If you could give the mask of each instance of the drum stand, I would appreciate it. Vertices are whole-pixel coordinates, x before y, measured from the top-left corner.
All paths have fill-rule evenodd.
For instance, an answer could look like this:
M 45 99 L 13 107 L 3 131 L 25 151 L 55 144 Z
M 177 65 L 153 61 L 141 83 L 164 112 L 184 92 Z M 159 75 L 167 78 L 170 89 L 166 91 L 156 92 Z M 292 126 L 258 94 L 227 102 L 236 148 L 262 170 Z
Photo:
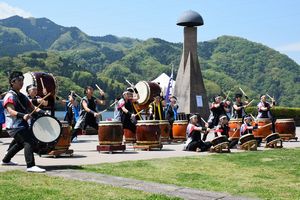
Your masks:
M 119 145 L 115 145 L 103 144 L 99 144 L 96 149 L 99 153 L 102 152 L 109 152 L 109 154 L 113 154 L 111 153 L 115 151 L 120 151 L 124 152 L 126 149 L 126 145 L 121 144 Z
M 257 149 L 257 141 L 255 140 L 251 140 L 246 142 L 245 143 L 240 145 L 241 150 L 254 151 L 258 150 Z
M 211 147 L 210 150 L 210 152 L 223 153 L 228 152 L 226 153 L 230 153 L 231 152 L 229 146 L 229 142 L 223 142 L 221 143 Z
M 268 144 L 267 142 L 265 148 L 283 148 L 282 142 L 283 143 L 282 139 L 276 139 L 272 141 L 271 140 Z
M 293 140 L 298 141 L 298 137 L 294 136 L 296 135 L 290 134 L 279 134 L 282 140 L 284 141 L 288 141 Z
M 47 154 L 53 156 L 55 158 L 61 156 L 67 156 L 72 157 L 73 155 L 74 150 L 63 147 L 64 148 L 55 147 L 55 149 L 54 149 L 50 152 Z
M 136 143 L 136 145 L 135 143 L 133 147 L 135 151 L 135 149 L 140 149 L 149 151 L 154 149 L 158 149 L 161 150 L 163 146 L 161 143 L 154 143 L 150 144 L 149 142 L 149 144 L 145 143 Z

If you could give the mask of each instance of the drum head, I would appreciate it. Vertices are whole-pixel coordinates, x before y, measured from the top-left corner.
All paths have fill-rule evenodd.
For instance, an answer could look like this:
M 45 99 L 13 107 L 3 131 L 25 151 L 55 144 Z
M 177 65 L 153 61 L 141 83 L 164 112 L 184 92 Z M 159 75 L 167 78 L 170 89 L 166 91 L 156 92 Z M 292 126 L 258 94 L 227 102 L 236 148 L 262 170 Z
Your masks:
M 150 95 L 150 88 L 147 82 L 145 81 L 141 81 L 139 82 L 135 85 L 135 86 L 138 91 L 139 95 L 140 99 L 139 97 L 138 103 L 142 105 L 146 103 L 147 103 L 148 99 L 149 101 Z
M 39 141 L 47 143 L 57 140 L 61 133 L 61 126 L 59 121 L 54 118 L 50 116 L 42 116 L 33 122 L 32 129 L 32 131 L 34 135 Z

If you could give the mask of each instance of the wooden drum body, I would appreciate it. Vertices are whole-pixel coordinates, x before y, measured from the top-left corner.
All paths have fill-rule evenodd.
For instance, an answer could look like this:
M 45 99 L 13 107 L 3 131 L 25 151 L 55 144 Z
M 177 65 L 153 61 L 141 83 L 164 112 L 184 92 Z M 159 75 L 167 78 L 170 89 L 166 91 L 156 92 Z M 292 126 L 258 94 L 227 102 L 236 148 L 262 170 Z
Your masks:
M 161 93 L 161 89 L 159 85 L 158 84 L 154 82 L 140 81 L 135 86 L 138 91 L 140 97 L 138 101 L 138 110 L 147 109 L 150 103 L 153 102 L 153 98 Z
M 292 119 L 277 119 L 275 125 L 275 129 L 277 133 L 279 133 L 280 136 L 284 138 L 291 139 L 291 138 L 295 138 L 296 134 L 296 128 L 294 119 L 290 118 Z
M 100 121 L 100 123 L 98 125 L 98 136 L 99 144 L 102 145 L 122 145 L 123 137 L 123 127 L 121 122 L 117 121 Z
M 259 118 L 261 119 L 257 119 L 254 123 L 253 121 L 252 125 L 255 126 L 255 124 L 258 124 L 259 128 L 255 130 L 252 131 L 254 136 L 254 137 L 259 138 L 264 138 L 271 134 L 272 134 L 272 123 L 270 119 L 268 118 Z
M 137 145 L 148 145 L 159 144 L 160 142 L 160 132 L 159 121 L 155 120 L 139 120 L 136 126 L 137 127 L 136 130 Z
M 58 139 L 58 141 L 56 145 L 55 144 L 55 149 L 68 149 L 70 147 L 71 139 L 71 127 L 68 123 L 67 121 L 60 121 L 62 126 L 62 133 Z
M 161 120 L 159 121 L 159 125 L 160 131 L 161 141 L 167 141 L 169 139 L 169 135 L 171 126 L 168 120 Z
M 181 140 L 185 141 L 186 139 L 186 132 L 188 124 L 188 121 L 186 120 L 176 120 L 178 121 L 174 121 L 172 128 L 173 139 L 174 138 L 176 140 Z
M 228 122 L 229 129 L 230 127 L 229 132 L 229 137 L 235 139 L 239 139 L 240 137 L 240 128 L 242 124 L 242 119 L 230 119 L 229 124 Z

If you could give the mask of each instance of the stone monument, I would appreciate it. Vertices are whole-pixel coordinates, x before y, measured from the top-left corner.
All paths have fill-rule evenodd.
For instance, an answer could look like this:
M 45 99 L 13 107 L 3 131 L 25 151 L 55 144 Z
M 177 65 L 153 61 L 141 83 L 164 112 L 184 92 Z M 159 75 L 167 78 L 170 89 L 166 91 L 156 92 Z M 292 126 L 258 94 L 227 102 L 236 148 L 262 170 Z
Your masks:
M 197 26 L 203 25 L 203 20 L 201 16 L 197 12 L 189 10 L 183 13 L 177 22 L 177 26 L 184 26 L 184 34 L 183 51 L 180 64 L 177 75 L 176 80 L 176 84 L 174 90 L 174 95 L 178 98 L 179 112 L 185 112 L 186 114 L 193 113 L 198 113 L 205 119 L 207 119 L 209 115 L 209 109 L 208 100 L 206 92 L 198 59 L 197 48 Z

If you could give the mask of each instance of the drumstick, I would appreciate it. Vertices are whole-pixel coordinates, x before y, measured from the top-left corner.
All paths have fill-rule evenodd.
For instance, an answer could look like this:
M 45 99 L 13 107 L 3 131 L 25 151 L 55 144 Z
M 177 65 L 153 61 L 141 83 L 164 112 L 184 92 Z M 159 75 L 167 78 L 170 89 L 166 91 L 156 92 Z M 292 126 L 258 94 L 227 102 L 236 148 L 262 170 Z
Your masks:
M 231 91 L 229 91 L 224 101 L 225 102 L 228 98 Z
M 43 90 L 43 93 L 44 95 L 47 94 L 47 91 L 45 87 L 44 86 L 43 80 L 41 76 L 40 79 Z
M 255 119 L 255 118 L 251 113 L 250 115 L 253 119 L 254 121 Z
M 106 112 L 108 109 L 109 108 L 116 104 L 118 101 L 114 101 L 109 107 L 104 110 L 99 112 L 100 114 Z
M 207 123 L 201 116 L 201 120 L 206 124 Z
M 49 93 L 41 99 L 41 103 L 37 106 L 35 108 L 29 115 L 31 115 L 35 112 L 36 112 L 37 109 L 43 104 L 43 100 L 47 98 L 51 93 Z
M 73 92 L 75 96 L 81 99 L 83 98 L 76 93 L 74 92 L 76 91 L 70 91 Z
M 268 94 L 265 94 L 273 101 L 275 99 L 273 98 Z
M 144 111 L 145 110 L 142 110 L 138 112 L 134 115 L 138 115 Z
M 95 85 L 98 89 L 100 92 L 104 93 L 102 89 L 96 84 Z
M 130 86 L 134 88 L 134 85 L 126 79 L 125 80 Z
M 239 87 L 239 90 L 242 92 L 246 99 L 248 99 L 248 97 L 244 91 L 243 92 L 242 88 Z
M 250 105 L 254 100 L 253 98 L 247 105 Z

